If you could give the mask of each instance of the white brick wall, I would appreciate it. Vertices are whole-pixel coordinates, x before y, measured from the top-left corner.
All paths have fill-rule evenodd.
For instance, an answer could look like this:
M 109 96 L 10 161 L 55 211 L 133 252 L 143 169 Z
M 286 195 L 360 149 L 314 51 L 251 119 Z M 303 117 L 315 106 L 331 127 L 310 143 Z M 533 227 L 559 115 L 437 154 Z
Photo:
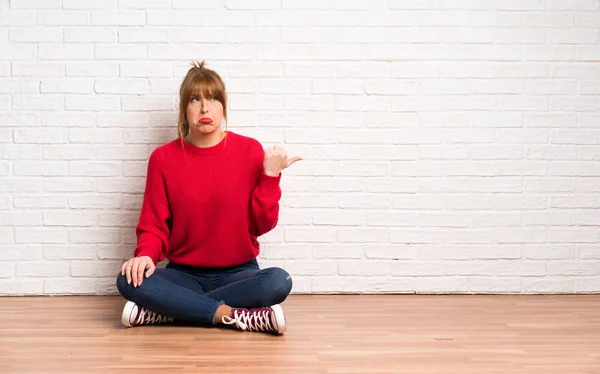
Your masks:
M 230 129 L 259 139 L 265 146 L 278 143 L 306 159 L 284 172 L 280 225 L 263 237 L 262 266 L 284 266 L 295 277 L 294 292 L 421 293 L 600 293 L 600 0 L 460 0 L 264 0 L 258 1 L 224 0 L 197 1 L 183 0 L 0 0 L 0 295 L 43 294 L 112 294 L 120 262 L 132 253 L 145 179 L 147 157 L 155 147 L 176 136 L 178 89 L 190 59 L 204 59 L 225 78 L 230 96 Z

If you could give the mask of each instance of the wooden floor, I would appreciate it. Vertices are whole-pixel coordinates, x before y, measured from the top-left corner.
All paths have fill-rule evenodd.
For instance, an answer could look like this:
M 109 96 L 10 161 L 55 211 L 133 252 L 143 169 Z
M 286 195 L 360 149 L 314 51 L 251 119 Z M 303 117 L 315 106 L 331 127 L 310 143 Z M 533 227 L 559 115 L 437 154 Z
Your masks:
M 282 337 L 223 329 L 173 326 L 150 326 L 126 328 L 119 323 L 124 300 L 118 297 L 0 297 L 0 373 L 335 373 L 487 373 L 569 373 L 600 373 L 600 295 L 572 296 L 491 296 L 345 295 L 309 296 L 293 295 L 283 305 L 288 323 L 288 332 Z

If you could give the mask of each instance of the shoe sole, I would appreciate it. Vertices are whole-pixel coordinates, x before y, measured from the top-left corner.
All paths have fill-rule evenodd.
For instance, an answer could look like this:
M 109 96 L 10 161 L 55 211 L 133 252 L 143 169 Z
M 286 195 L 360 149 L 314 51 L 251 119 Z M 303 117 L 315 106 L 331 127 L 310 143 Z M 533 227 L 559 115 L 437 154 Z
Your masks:
M 283 334 L 286 330 L 286 323 L 284 314 L 283 310 L 280 305 L 277 304 L 270 307 L 273 310 L 277 324 L 277 333 L 279 334 Z
M 130 317 L 133 309 L 136 305 L 135 303 L 131 301 L 127 301 L 123 309 L 121 321 L 124 326 L 128 327 L 132 327 L 131 323 L 130 322 Z

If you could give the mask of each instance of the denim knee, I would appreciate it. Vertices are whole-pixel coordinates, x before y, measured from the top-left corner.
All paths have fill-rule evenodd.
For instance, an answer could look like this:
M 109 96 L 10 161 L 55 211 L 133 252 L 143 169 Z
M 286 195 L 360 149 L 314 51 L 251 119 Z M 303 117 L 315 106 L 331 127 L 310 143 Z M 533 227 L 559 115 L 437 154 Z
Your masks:
M 116 283 L 117 289 L 122 296 L 126 298 L 132 289 L 131 285 L 127 283 L 127 278 L 119 273 L 117 277 Z
M 290 274 L 286 271 L 280 268 L 269 268 L 268 270 L 271 277 L 270 285 L 272 290 L 271 297 L 272 299 L 270 303 L 273 304 L 278 304 L 284 301 L 292 290 L 293 283 Z

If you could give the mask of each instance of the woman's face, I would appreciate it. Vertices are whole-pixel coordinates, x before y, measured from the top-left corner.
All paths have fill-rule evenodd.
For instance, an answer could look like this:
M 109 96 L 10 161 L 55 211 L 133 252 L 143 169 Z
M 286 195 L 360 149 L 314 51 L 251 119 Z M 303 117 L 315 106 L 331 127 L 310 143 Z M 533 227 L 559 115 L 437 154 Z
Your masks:
M 191 134 L 194 135 L 205 135 L 220 130 L 223 117 L 223 106 L 220 101 L 214 98 L 206 98 L 192 95 L 188 104 L 186 112 L 186 117 L 188 121 Z

